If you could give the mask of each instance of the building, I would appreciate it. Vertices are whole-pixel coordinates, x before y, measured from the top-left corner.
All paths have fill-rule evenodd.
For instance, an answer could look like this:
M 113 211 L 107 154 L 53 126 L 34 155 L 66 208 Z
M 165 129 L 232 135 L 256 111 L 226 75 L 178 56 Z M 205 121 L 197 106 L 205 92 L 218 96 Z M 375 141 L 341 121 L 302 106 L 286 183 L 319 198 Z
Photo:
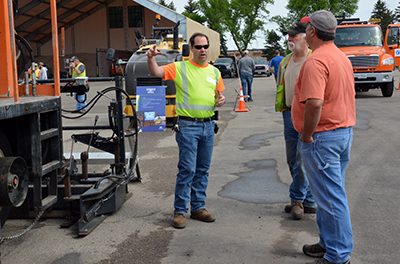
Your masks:
M 214 49 L 210 51 L 210 60 L 215 60 L 219 54 L 219 33 L 212 30 L 174 11 L 149 0 L 98 0 L 94 1 L 80 0 L 62 0 L 57 3 L 61 67 L 65 72 L 69 64 L 64 61 L 76 54 L 86 66 L 88 76 L 98 76 L 104 55 L 108 48 L 116 49 L 116 56 L 122 59 L 127 59 L 138 47 L 136 43 L 135 30 L 139 29 L 146 38 L 151 38 L 152 28 L 156 23 L 155 16 L 160 13 L 161 19 L 157 26 L 162 27 L 172 27 L 180 20 L 179 34 L 182 34 L 185 42 L 195 32 L 202 32 L 210 36 L 210 43 L 213 43 Z M 15 18 L 16 32 L 30 42 L 35 56 L 35 61 L 42 61 L 52 69 L 52 60 L 50 16 L 49 3 L 45 1 L 27 0 L 18 0 L 17 12 Z

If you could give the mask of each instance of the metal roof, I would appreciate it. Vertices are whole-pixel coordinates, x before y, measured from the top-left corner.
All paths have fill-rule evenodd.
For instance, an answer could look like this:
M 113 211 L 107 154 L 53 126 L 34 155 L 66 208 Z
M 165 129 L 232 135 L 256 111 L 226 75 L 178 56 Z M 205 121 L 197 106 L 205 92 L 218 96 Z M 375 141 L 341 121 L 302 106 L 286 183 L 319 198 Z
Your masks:
M 52 39 L 51 30 L 51 21 L 50 0 L 14 0 L 14 4 L 17 3 L 14 7 L 17 11 L 14 21 L 16 32 L 27 40 L 36 42 L 40 45 Z M 115 1 L 116 0 L 57 0 L 57 6 L 58 26 L 59 28 L 63 27 L 66 29 L 79 22 L 85 18 L 91 15 Z

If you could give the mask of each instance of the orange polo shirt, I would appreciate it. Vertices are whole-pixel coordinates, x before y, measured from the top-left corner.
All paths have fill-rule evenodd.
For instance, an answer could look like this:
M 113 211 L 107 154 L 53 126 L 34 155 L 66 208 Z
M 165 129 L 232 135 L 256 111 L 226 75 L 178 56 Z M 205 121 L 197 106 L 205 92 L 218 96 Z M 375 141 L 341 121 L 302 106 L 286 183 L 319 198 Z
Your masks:
M 302 133 L 303 129 L 305 103 L 307 99 L 319 99 L 323 101 L 321 116 L 318 124 L 314 132 L 327 131 L 347 127 L 354 126 L 356 121 L 355 100 L 355 92 L 354 79 L 352 65 L 349 59 L 335 46 L 332 41 L 318 47 L 306 60 L 301 68 L 299 76 L 296 81 L 292 109 L 292 119 L 294 127 L 298 133 Z

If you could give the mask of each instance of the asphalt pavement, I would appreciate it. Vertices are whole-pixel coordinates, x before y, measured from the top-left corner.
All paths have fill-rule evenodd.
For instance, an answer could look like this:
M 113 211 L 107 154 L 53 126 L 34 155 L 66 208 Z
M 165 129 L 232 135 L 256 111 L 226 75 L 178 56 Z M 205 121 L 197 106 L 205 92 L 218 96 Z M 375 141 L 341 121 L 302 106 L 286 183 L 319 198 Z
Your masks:
M 143 181 L 129 184 L 129 190 L 133 196 L 116 212 L 110 215 L 88 236 L 78 237 L 76 225 L 66 230 L 59 227 L 63 219 L 43 219 L 30 231 L 19 239 L 4 242 L 1 247 L 1 262 L 5 264 L 26 263 L 54 264 L 101 263 L 239 263 L 251 264 L 258 263 L 275 264 L 304 263 L 314 261 L 302 253 L 303 244 L 317 243 L 318 239 L 318 229 L 315 215 L 306 214 L 303 219 L 296 221 L 282 209 L 289 201 L 289 188 L 291 177 L 286 163 L 283 134 L 282 114 L 274 112 L 275 82 L 274 77 L 256 76 L 253 85 L 253 102 L 246 103 L 250 112 L 234 112 L 236 92 L 240 87 L 238 78 L 224 78 L 226 103 L 220 110 L 219 131 L 216 137 L 206 202 L 207 209 L 216 215 L 216 222 L 206 223 L 187 218 L 187 228 L 179 230 L 172 228 L 174 183 L 177 171 L 178 151 L 173 131 L 139 133 L 139 165 Z M 351 213 L 355 244 L 351 264 L 372 263 L 399 263 L 399 223 L 400 209 L 397 201 L 399 185 L 398 177 L 400 169 L 400 136 L 398 132 L 400 92 L 396 90 L 391 98 L 384 98 L 379 89 L 356 94 L 357 117 L 350 163 L 347 171 L 346 186 Z M 98 124 L 107 124 L 106 109 L 111 99 L 105 97 L 97 106 L 77 121 L 63 118 L 63 125 L 74 124 L 93 125 L 96 114 L 100 116 Z M 9 236 L 19 232 L 28 226 L 33 220 L 8 220 L 0 235 Z M 91 84 L 90 98 L 105 87 L 114 86 L 112 83 Z M 74 109 L 74 99 L 63 93 L 63 109 Z M 64 152 L 70 152 L 72 143 L 69 132 L 64 132 Z M 86 146 L 75 144 L 74 151 L 86 150 Z M 106 165 L 92 165 L 91 170 L 108 168 Z M 395 86 L 398 87 L 400 73 L 396 72 Z

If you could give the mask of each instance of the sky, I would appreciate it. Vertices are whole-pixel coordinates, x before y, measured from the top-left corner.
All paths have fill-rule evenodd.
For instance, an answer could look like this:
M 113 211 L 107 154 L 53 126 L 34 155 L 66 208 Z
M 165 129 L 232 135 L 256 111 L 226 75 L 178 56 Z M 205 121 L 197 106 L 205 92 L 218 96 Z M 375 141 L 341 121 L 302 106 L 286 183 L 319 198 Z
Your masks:
M 359 18 L 362 20 L 368 20 L 370 17 L 372 11 L 377 0 L 359 0 L 358 9 L 352 17 Z M 282 0 L 275 0 L 275 5 L 269 5 L 270 17 L 277 15 L 286 16 L 287 14 L 287 10 L 285 7 L 288 1 Z M 264 48 L 265 41 L 265 37 L 263 32 L 259 31 L 255 33 L 257 34 L 257 39 L 251 42 L 248 48 Z M 176 12 L 182 13 L 184 10 L 184 6 L 187 5 L 188 0 L 166 0 L 167 3 L 174 2 L 174 4 L 177 8 Z M 395 10 L 399 4 L 400 0 L 385 0 L 387 7 L 391 10 Z M 231 36 L 229 34 L 225 34 L 228 40 L 228 49 L 232 49 L 236 50 L 237 48 L 234 43 Z M 278 26 L 274 23 L 270 22 L 266 22 L 265 29 L 272 30 L 270 29 L 277 30 Z

